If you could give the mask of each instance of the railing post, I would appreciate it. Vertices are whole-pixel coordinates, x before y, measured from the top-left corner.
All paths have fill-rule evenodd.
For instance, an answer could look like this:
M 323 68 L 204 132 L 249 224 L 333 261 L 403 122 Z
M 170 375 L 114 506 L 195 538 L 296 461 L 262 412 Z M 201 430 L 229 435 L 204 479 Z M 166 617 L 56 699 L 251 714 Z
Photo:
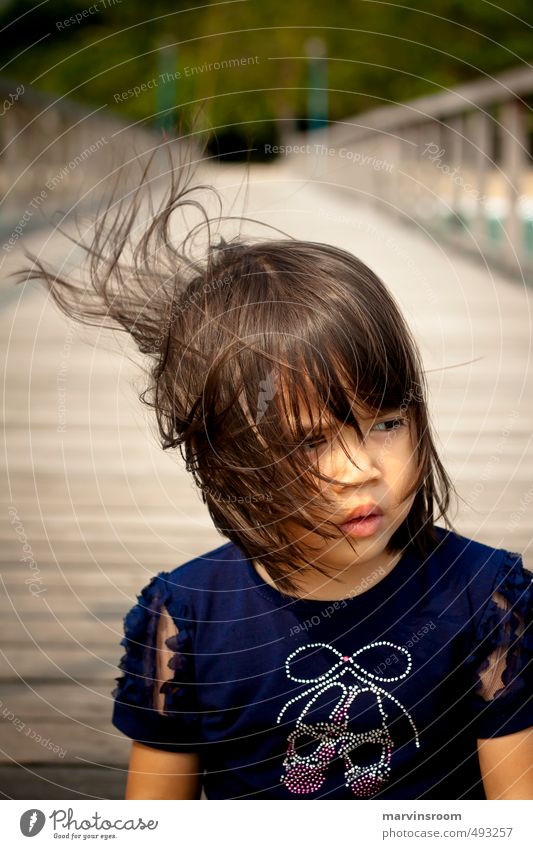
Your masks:
M 405 164 L 404 169 L 406 176 L 406 190 L 403 202 L 403 207 L 409 216 L 415 218 L 417 217 L 418 202 L 420 195 L 420 182 L 422 171 L 420 160 L 423 148 L 423 135 L 420 131 L 419 125 L 407 126 L 404 130 L 404 135 Z
M 461 228 L 463 223 L 463 208 L 464 210 L 463 195 L 464 191 L 461 180 L 464 156 L 463 156 L 464 138 L 463 140 L 464 124 L 464 120 L 463 115 L 459 114 L 453 116 L 448 123 L 450 129 L 448 136 L 450 145 L 449 150 L 449 159 L 451 171 L 450 177 L 451 181 L 451 204 L 453 215 L 452 226 Z
M 482 251 L 488 240 L 485 202 L 486 202 L 487 179 L 489 168 L 491 151 L 490 146 L 490 125 L 491 117 L 481 109 L 469 115 L 467 124 L 469 139 L 471 143 L 471 160 L 473 164 L 473 174 L 475 175 L 476 207 L 475 215 L 471 227 L 471 231 L 479 249 Z
M 508 244 L 513 262 L 520 261 L 524 253 L 522 230 L 522 223 L 519 216 L 517 200 L 520 194 L 526 158 L 527 142 L 525 111 L 524 105 L 519 99 L 514 99 L 503 104 L 500 113 L 502 148 L 502 166 L 506 180 L 509 209 L 506 225 Z
M 398 209 L 399 195 L 399 169 L 401 166 L 401 153 L 402 141 L 397 137 L 398 133 L 394 131 L 384 138 L 384 171 L 381 176 L 381 192 L 382 196 L 387 203 L 388 211 L 395 215 L 400 215 L 402 211 Z

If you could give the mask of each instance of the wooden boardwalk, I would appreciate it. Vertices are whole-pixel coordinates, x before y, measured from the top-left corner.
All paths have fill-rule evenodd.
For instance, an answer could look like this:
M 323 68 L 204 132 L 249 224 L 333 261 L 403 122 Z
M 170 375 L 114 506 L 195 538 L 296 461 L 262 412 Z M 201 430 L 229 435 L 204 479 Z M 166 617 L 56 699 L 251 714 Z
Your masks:
M 1 564 L 2 594 L 0 676 L 0 792 L 6 798 L 122 798 L 130 742 L 110 725 L 112 687 L 121 655 L 122 618 L 151 576 L 225 542 L 215 530 L 178 457 L 161 451 L 155 437 L 155 423 L 136 397 L 144 387 L 142 374 L 119 350 L 128 343 L 121 333 L 95 347 L 86 342 L 97 333 L 68 323 L 35 284 L 0 301 L 1 342 L 5 361 L 4 397 L 5 471 L 2 493 Z M 532 293 L 517 281 L 494 275 L 470 258 L 451 253 L 420 231 L 358 204 L 350 193 L 306 183 L 287 163 L 252 167 L 248 201 L 244 212 L 299 237 L 337 244 L 358 254 L 388 283 L 412 326 L 430 373 L 432 416 L 442 456 L 463 500 L 453 517 L 459 530 L 481 541 L 523 552 L 525 564 L 533 570 L 533 449 Z M 32 251 L 42 245 L 52 262 L 63 258 L 66 243 L 55 235 L 42 231 L 29 234 L 25 242 Z M 208 173 L 222 187 L 230 208 L 244 174 L 235 164 Z M 17 248 L 3 265 L 2 276 L 22 258 Z M 267 232 L 244 225 L 245 233 Z M 238 200 L 231 214 L 244 211 Z

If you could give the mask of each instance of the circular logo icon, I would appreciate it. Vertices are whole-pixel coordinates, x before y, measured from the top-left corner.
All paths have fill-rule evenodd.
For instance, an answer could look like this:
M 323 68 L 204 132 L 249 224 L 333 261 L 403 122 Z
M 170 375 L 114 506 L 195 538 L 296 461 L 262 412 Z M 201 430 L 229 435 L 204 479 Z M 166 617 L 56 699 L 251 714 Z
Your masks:
M 20 828 L 23 835 L 28 837 L 32 837 L 38 834 L 42 829 L 46 820 L 45 814 L 40 809 L 29 809 L 23 813 L 20 819 Z

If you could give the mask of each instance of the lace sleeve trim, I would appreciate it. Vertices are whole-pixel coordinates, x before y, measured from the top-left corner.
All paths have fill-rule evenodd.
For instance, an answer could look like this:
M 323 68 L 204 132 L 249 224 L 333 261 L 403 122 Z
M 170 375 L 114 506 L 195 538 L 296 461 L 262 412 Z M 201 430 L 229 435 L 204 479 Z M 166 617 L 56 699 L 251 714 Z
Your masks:
M 469 660 L 476 664 L 475 694 L 486 703 L 520 692 L 527 687 L 526 676 L 533 673 L 533 638 L 532 619 L 533 597 L 533 575 L 524 568 L 520 554 L 508 550 L 502 560 L 494 590 L 484 611 L 475 635 L 475 646 Z
M 116 679 L 117 685 L 112 694 L 116 700 L 132 705 L 154 709 L 164 715 L 191 713 L 193 706 L 193 687 L 191 621 L 187 604 L 182 600 L 176 600 L 167 579 L 168 573 L 160 573 L 151 580 L 138 596 L 137 604 L 129 611 L 124 620 L 124 637 L 120 643 L 126 650 L 118 666 L 125 673 Z

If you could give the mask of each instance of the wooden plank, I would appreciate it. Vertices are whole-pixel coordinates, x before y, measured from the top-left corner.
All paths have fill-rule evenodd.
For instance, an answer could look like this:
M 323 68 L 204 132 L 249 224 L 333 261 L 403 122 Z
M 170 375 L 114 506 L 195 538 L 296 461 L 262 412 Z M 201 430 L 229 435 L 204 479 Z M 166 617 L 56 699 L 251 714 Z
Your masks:
M 65 641 L 64 645 L 47 647 L 43 646 L 35 647 L 29 642 L 15 646 L 5 646 L 0 657 L 0 678 L 12 679 L 15 674 L 25 679 L 37 672 L 43 680 L 58 677 L 68 677 L 68 678 L 108 676 L 110 681 L 113 676 L 122 650 L 111 640 L 108 645 L 98 647 L 94 652 L 87 648 L 72 645 Z
M 7 799 L 45 800 L 64 799 L 124 799 L 126 782 L 126 765 L 99 768 L 95 767 L 88 767 L 82 763 L 61 766 L 53 764 L 32 764 L 27 766 L 14 764 L 0 766 L 0 793 Z
M 64 679 L 45 681 L 29 679 L 25 682 L 5 680 L 2 685 L 2 703 L 17 716 L 30 723 L 45 716 L 51 722 L 55 721 L 61 723 L 65 716 L 75 716 L 77 720 L 98 718 L 106 720 L 110 718 L 112 707 L 109 682 L 98 679 L 85 679 L 75 682 Z
M 110 723 L 109 719 L 95 717 L 94 719 L 74 721 L 64 717 L 61 723 L 47 721 L 40 718 L 29 724 L 22 721 L 15 724 L 4 719 L 0 720 L 0 763 L 46 763 L 58 765 L 83 761 L 87 766 L 107 764 L 124 764 L 128 758 L 131 741 Z

